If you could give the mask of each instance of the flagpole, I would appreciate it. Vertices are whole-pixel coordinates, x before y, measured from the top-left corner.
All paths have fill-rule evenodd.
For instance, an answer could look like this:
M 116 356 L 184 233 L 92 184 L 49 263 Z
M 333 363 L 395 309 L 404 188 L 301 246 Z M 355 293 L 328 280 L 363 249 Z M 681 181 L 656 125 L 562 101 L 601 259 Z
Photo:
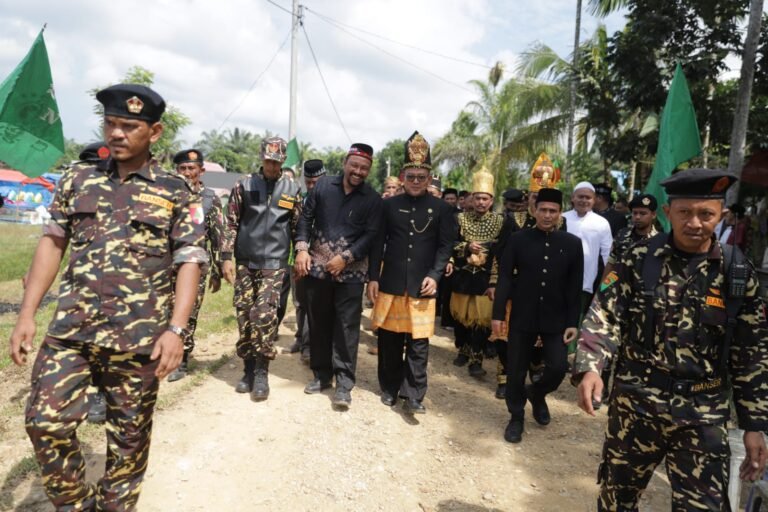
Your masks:
M 298 3 L 298 0 L 293 0 L 292 19 L 291 50 L 290 92 L 289 119 L 288 140 L 294 139 L 296 130 L 297 87 L 298 71 L 297 66 L 298 56 L 298 47 L 297 40 L 298 30 L 302 22 L 302 16 L 303 6 Z

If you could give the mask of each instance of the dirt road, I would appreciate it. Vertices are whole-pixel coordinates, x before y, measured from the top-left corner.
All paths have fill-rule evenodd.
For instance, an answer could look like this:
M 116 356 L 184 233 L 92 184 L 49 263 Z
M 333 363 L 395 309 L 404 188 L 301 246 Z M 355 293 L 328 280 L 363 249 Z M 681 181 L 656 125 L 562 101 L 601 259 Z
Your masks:
M 367 331 L 362 335 L 357 382 L 350 411 L 336 412 L 330 404 L 331 391 L 310 397 L 302 392 L 312 373 L 293 355 L 280 355 L 270 371 L 271 396 L 267 402 L 257 404 L 232 390 L 242 371 L 235 359 L 156 413 L 150 462 L 139 506 L 140 511 L 383 511 L 595 511 L 595 477 L 606 415 L 591 420 L 574 407 L 574 389 L 565 382 L 549 401 L 554 421 L 545 429 L 534 424 L 529 411 L 522 444 L 506 444 L 502 436 L 508 417 L 503 401 L 493 398 L 495 360 L 484 363 L 489 374 L 482 382 L 469 377 L 465 369 L 452 366 L 454 351 L 448 331 L 439 331 L 430 348 L 429 389 L 425 403 L 429 413 L 416 419 L 401 414 L 399 405 L 391 409 L 379 403 L 375 357 L 365 351 L 373 339 Z M 38 477 L 29 477 L 12 490 L 16 510 L 50 511 Z M 664 510 L 669 508 L 669 488 L 658 470 L 643 501 L 642 510 Z M 103 447 L 94 442 L 89 448 L 89 477 L 95 479 L 104 467 Z M 232 340 L 212 338 L 202 344 L 207 350 L 201 357 L 229 348 Z M 281 346 L 292 341 L 288 329 L 281 328 Z M 164 383 L 160 395 L 172 392 L 173 384 Z

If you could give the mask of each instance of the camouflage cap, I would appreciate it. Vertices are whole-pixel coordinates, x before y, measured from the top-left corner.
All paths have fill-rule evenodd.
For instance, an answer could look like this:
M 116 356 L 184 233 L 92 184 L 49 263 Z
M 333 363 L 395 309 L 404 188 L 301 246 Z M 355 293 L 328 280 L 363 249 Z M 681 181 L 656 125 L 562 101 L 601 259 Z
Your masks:
M 287 144 L 285 140 L 279 137 L 269 137 L 262 140 L 261 145 L 260 158 L 263 160 L 271 160 L 283 163 L 286 159 L 286 154 Z

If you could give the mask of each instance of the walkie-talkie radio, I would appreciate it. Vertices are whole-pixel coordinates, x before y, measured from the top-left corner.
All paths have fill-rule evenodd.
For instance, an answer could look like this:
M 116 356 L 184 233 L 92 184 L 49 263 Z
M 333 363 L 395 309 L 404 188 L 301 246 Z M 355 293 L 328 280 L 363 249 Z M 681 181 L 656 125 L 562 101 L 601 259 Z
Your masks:
M 747 283 L 750 276 L 750 269 L 748 263 L 742 260 L 743 261 L 733 261 L 728 269 L 729 275 L 728 297 L 733 298 L 742 298 L 745 296 Z

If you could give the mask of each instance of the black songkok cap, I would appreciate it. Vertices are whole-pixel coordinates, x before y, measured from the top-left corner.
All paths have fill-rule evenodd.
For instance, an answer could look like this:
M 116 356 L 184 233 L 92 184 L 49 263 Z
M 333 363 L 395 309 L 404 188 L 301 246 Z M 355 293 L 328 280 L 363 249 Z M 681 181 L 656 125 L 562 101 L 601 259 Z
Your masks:
M 557 189 L 547 188 L 541 188 L 538 192 L 535 202 L 537 204 L 541 202 L 548 202 L 555 203 L 562 206 L 563 195 L 561 191 Z
M 639 208 L 647 208 L 652 211 L 656 211 L 658 206 L 658 202 L 654 196 L 650 194 L 641 194 L 633 197 L 632 201 L 628 205 L 630 209 Z
M 609 185 L 605 184 L 593 184 L 595 190 L 595 194 L 607 197 L 607 198 L 611 198 L 612 193 L 613 189 Z
M 374 152 L 372 146 L 362 143 L 353 143 L 348 152 L 347 156 L 359 156 L 367 159 L 372 162 Z
M 524 202 L 525 199 L 524 194 L 521 190 L 517 189 L 507 189 L 502 195 L 504 201 L 509 201 L 513 202 L 518 203 Z
M 193 148 L 188 150 L 184 150 L 177 153 L 176 154 L 173 159 L 173 164 L 178 165 L 184 163 L 196 163 L 202 166 L 204 165 L 204 158 L 202 152 Z
M 79 156 L 79 160 L 93 163 L 108 159 L 110 155 L 110 152 L 107 146 L 104 142 L 93 142 L 84 147 Z
M 305 178 L 312 178 L 321 176 L 326 174 L 326 170 L 325 170 L 323 165 L 323 161 L 319 159 L 312 159 L 304 162 L 303 169 L 303 174 Z
M 727 189 L 738 179 L 735 175 L 723 169 L 688 169 L 677 172 L 660 183 L 666 191 L 669 198 L 691 198 L 714 199 L 724 199 Z
M 166 104 L 162 97 L 154 91 L 146 86 L 134 84 L 118 84 L 97 92 L 96 98 L 104 107 L 104 115 L 143 120 L 152 123 L 159 121 L 165 110 Z

